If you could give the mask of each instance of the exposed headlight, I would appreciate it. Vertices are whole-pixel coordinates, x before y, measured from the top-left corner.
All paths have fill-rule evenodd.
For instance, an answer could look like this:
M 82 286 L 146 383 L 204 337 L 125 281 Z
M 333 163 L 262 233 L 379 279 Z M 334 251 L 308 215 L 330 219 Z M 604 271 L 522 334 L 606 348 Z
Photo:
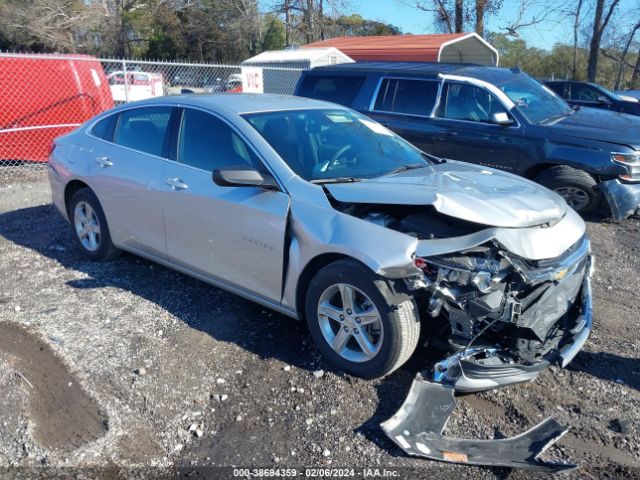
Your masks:
M 494 277 L 500 269 L 500 262 L 494 260 L 469 256 L 464 257 L 442 258 L 416 258 L 415 265 L 419 268 L 433 281 L 437 283 L 443 281 L 450 284 L 453 283 L 463 286 L 473 286 L 478 290 L 483 293 L 490 291 L 494 282 Z
M 616 162 L 628 165 L 636 166 L 640 166 L 640 152 L 626 153 L 617 153 L 613 152 L 612 155 L 612 159 Z

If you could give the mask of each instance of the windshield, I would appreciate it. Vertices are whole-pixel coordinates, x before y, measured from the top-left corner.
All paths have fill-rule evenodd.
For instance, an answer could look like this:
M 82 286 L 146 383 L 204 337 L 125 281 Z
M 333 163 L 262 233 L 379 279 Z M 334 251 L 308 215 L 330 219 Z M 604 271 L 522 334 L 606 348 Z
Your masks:
M 315 109 L 309 110 L 282 111 L 242 115 L 269 143 L 296 174 L 308 181 L 344 180 L 344 181 L 378 177 L 408 168 L 416 168 L 430 163 L 426 155 L 381 125 L 355 112 L 338 109 Z
M 567 103 L 549 89 L 537 81 L 525 74 L 515 74 L 508 77 L 507 81 L 497 83 L 496 85 L 514 102 L 517 107 L 527 118 L 531 123 L 541 123 L 547 120 L 564 115 L 569 114 L 571 110 Z

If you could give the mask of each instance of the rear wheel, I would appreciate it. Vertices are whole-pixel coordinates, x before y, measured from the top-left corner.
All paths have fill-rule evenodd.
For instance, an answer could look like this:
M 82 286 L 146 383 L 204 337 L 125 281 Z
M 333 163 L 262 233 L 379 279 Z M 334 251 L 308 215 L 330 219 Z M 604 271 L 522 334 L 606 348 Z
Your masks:
M 305 312 L 311 335 L 322 354 L 335 366 L 351 374 L 368 379 L 387 375 L 405 363 L 414 351 L 418 342 L 420 325 L 415 301 L 407 295 L 395 292 L 389 281 L 378 276 L 359 263 L 351 260 L 341 260 L 325 267 L 314 277 L 307 292 Z
M 109 230 L 105 216 L 100 204 L 94 193 L 89 188 L 83 188 L 73 195 L 69 205 L 69 215 L 74 231 L 76 239 L 86 255 L 95 260 L 100 261 L 108 261 L 118 256 L 121 252 L 112 243 Z
M 566 166 L 554 166 L 540 173 L 535 179 L 539 183 L 554 191 L 563 197 L 569 206 L 578 212 L 582 213 L 593 209 L 598 206 L 600 199 L 600 194 L 597 188 L 597 183 L 595 179 L 585 171 L 579 170 Z

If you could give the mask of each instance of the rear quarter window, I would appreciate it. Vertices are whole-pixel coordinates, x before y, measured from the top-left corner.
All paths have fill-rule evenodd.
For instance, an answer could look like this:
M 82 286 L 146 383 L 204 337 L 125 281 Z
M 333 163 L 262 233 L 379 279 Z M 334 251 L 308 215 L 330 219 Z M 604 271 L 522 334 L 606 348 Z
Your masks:
M 111 115 L 99 121 L 91 128 L 90 133 L 94 136 L 107 141 L 112 142 L 113 140 L 118 118 L 118 114 L 114 114 L 116 115 Z
M 364 77 L 348 76 L 331 76 L 309 75 L 303 79 L 298 93 L 300 96 L 337 103 L 346 106 L 350 106 L 358 92 L 364 81 Z

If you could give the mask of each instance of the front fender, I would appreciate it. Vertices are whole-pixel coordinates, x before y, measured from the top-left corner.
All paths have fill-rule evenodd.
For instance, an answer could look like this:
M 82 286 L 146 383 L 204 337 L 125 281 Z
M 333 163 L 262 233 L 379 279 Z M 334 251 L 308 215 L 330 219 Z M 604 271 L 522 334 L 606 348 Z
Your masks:
M 340 212 L 329 207 L 315 205 L 293 200 L 291 207 L 289 221 L 289 256 L 282 302 L 284 306 L 296 308 L 296 293 L 301 274 L 305 268 L 313 259 L 325 254 L 338 254 L 356 259 L 378 274 L 390 278 L 400 278 L 412 275 L 418 271 L 413 263 L 418 241 L 413 237 Z
M 613 162 L 611 155 L 613 145 L 602 144 L 601 142 L 593 142 L 587 139 L 546 139 L 544 146 L 544 158 L 539 160 L 543 163 L 559 165 L 566 165 L 576 169 L 584 171 L 600 179 L 613 178 L 628 173 L 625 168 Z

